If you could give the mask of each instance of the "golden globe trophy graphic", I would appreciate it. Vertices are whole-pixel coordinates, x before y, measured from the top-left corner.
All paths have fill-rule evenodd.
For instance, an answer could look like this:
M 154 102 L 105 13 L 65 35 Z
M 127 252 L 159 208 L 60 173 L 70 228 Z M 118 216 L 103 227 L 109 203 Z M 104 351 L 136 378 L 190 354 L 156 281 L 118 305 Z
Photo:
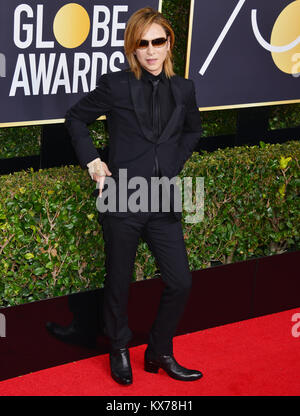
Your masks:
M 86 39 L 89 33 L 90 29 L 90 19 L 88 14 L 84 7 L 78 4 L 74 3 L 70 3 L 61 7 L 57 13 L 54 20 L 53 25 L 53 32 L 58 43 L 62 46 L 66 48 L 75 48 L 81 45 Z
M 267 50 L 270 51 L 275 64 L 283 73 L 291 74 L 296 77 L 300 76 L 300 0 L 296 0 L 285 7 L 278 17 L 273 27 L 271 35 L 270 43 L 266 42 L 261 35 L 258 28 L 257 19 L 257 10 L 252 10 L 251 16 L 253 32 L 257 40 L 262 47 Z

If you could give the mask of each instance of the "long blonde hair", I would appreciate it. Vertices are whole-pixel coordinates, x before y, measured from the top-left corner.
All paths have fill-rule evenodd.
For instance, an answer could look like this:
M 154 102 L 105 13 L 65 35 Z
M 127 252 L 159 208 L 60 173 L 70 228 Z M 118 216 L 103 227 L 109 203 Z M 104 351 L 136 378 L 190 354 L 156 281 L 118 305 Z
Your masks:
M 126 26 L 124 37 L 124 47 L 126 56 L 131 70 L 139 80 L 141 76 L 141 66 L 134 53 L 145 30 L 153 23 L 159 24 L 165 30 L 166 34 L 170 41 L 170 47 L 164 62 L 163 68 L 166 76 L 169 78 L 175 74 L 173 70 L 172 50 L 174 45 L 175 39 L 174 31 L 166 18 L 159 12 L 149 7 L 145 7 L 135 12 L 129 19 Z

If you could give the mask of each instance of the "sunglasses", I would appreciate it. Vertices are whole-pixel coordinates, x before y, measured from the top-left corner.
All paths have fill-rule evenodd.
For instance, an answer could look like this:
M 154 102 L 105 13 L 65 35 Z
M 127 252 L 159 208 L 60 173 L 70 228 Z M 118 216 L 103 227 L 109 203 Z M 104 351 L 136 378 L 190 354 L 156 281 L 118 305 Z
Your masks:
M 143 39 L 139 41 L 137 48 L 140 49 L 146 49 L 149 45 L 149 43 L 151 43 L 153 47 L 158 48 L 162 47 L 167 42 L 167 38 L 166 38 L 160 37 L 162 38 L 157 38 L 150 41 L 146 40 Z

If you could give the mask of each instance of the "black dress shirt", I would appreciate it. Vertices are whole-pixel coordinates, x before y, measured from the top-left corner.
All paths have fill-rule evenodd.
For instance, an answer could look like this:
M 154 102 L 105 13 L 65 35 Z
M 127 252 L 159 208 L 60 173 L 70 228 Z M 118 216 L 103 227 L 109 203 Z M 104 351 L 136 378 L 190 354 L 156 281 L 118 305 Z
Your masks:
M 148 102 L 149 113 L 152 123 L 154 131 L 157 132 L 157 139 L 164 129 L 168 122 L 175 107 L 175 103 L 170 86 L 169 79 L 165 75 L 163 70 L 158 76 L 154 75 L 142 68 L 142 75 L 141 80 L 143 84 L 143 90 L 147 104 Z M 155 158 L 153 170 L 153 176 L 161 177 L 161 172 L 156 153 L 155 154 Z M 159 211 L 162 211 L 162 188 L 160 185 L 159 190 L 158 200 Z M 154 102 L 154 109 L 153 106 L 153 93 L 154 85 L 159 80 L 156 95 Z
M 153 119 L 152 108 L 152 91 L 153 89 L 151 81 L 155 81 L 160 80 L 158 86 L 158 98 L 160 105 L 160 133 L 163 131 L 175 107 L 175 102 L 171 90 L 169 80 L 163 71 L 157 76 L 154 75 L 142 68 L 142 75 L 141 80 L 143 83 L 143 89 L 145 96 L 146 102 L 149 103 L 149 112 L 151 119 Z

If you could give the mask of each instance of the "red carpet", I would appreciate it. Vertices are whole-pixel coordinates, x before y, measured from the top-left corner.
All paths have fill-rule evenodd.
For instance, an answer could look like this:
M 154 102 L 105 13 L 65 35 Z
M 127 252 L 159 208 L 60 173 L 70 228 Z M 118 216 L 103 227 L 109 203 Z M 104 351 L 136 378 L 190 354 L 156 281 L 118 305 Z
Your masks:
M 300 333 L 300 325 L 292 321 L 293 314 L 298 313 L 300 318 L 300 308 L 298 308 L 245 321 L 213 328 L 177 337 L 173 340 L 176 359 L 183 365 L 201 370 L 205 376 L 196 382 L 182 382 L 171 379 L 161 370 L 156 374 L 146 373 L 143 369 L 143 356 L 145 345 L 130 349 L 134 380 L 132 386 L 120 386 L 111 379 L 107 355 L 87 359 L 0 382 L 0 396 L 7 396 L 296 396 L 300 395 L 300 337 L 294 336 Z

